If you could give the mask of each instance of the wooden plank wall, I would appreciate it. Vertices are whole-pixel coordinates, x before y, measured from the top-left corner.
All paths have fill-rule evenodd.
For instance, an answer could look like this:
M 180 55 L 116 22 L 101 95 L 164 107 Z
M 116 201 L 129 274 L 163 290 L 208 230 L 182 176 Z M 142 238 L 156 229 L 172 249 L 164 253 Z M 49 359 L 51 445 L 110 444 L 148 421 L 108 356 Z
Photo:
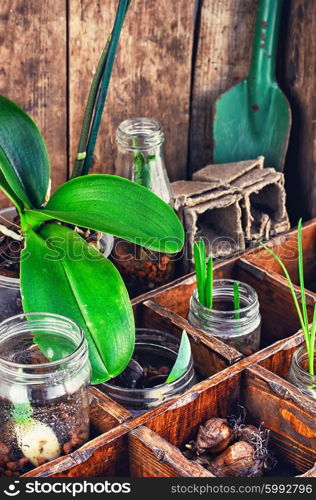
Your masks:
M 189 177 L 191 173 L 212 160 L 212 117 L 214 101 L 218 95 L 246 76 L 249 64 L 257 0 L 177 0 L 157 2 L 153 0 L 132 0 L 120 44 L 101 130 L 96 150 L 94 172 L 113 172 L 116 152 L 115 143 L 115 130 L 120 121 L 128 117 L 143 115 L 160 119 L 166 135 L 165 153 L 169 175 L 172 180 Z M 95 66 L 113 21 L 117 0 L 0 0 L 0 92 L 15 100 L 29 112 L 38 123 L 47 142 L 52 164 L 54 188 L 64 181 L 73 162 L 86 98 Z M 294 123 L 286 166 L 289 207 L 294 219 L 302 213 L 306 219 L 316 215 L 316 128 L 316 81 L 315 77 L 316 51 L 316 0 L 285 0 L 279 59 L 279 80 L 292 104 Z
M 0 93 L 15 101 L 29 113 L 39 126 L 46 140 L 52 168 L 53 190 L 66 179 L 67 151 L 67 108 L 66 104 L 67 86 L 67 42 L 66 38 L 67 26 L 66 4 L 64 0 L 50 0 L 46 2 L 39 0 L 1 0 L 0 5 Z M 1 192 L 0 202 L 3 206 L 9 203 Z

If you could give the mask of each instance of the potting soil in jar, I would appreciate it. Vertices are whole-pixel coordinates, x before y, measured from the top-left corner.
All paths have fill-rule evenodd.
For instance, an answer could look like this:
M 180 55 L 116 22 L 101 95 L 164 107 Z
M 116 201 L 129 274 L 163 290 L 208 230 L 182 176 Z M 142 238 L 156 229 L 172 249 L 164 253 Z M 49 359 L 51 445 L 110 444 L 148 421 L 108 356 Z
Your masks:
M 116 266 L 122 276 L 129 293 L 132 298 L 158 287 L 173 280 L 175 273 L 175 265 L 170 255 L 152 251 L 122 240 L 116 240 L 112 255 L 112 259 Z
M 89 413 L 88 386 L 90 371 L 86 355 L 86 349 L 74 353 L 75 346 L 70 339 L 52 334 L 49 338 L 50 346 L 59 345 L 58 353 L 60 360 L 50 363 L 43 352 L 47 347 L 47 338 L 44 342 L 39 332 L 36 338 L 30 333 L 17 341 L 16 336 L 9 336 L 6 341 L 1 341 L 0 362 L 0 476 L 18 476 L 34 468 L 55 459 L 64 454 L 68 454 L 86 442 L 89 437 Z

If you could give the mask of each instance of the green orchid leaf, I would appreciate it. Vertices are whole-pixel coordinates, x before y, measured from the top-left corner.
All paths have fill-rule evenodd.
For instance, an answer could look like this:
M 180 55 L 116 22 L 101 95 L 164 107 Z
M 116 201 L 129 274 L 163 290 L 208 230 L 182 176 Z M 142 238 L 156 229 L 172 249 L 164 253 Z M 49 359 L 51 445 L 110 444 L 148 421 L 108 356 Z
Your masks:
M 23 209 L 23 204 L 22 202 L 16 195 L 8 184 L 0 168 L 0 189 L 4 192 L 19 211 L 20 213 Z M 1 158 L 1 147 L 0 149 L 0 156 Z M 1 163 L 1 159 L 0 158 L 0 163 Z
M 187 334 L 184 329 L 182 333 L 181 341 L 178 353 L 177 358 L 173 367 L 167 378 L 166 383 L 170 383 L 182 377 L 187 370 L 191 360 L 191 348 L 189 339 Z
M 134 344 L 134 322 L 131 304 L 124 284 L 120 275 L 113 264 L 85 242 L 77 233 L 66 227 L 54 223 L 45 225 L 38 234 L 31 230 L 26 232 L 26 246 L 22 253 L 21 268 L 21 286 L 24 312 L 51 312 L 69 317 L 75 321 L 84 329 L 89 349 L 89 356 L 92 367 L 92 384 L 101 383 L 121 373 L 127 365 L 132 355 Z
M 50 173 L 48 155 L 44 141 L 37 127 L 30 117 L 21 108 L 11 101 L 0 95 L 0 169 L 7 183 L 20 201 L 21 200 L 26 207 L 39 207 L 43 204 L 48 189 Z
M 99 174 L 89 174 L 91 175 L 74 178 L 60 187 L 51 198 L 44 209 L 38 210 L 27 210 L 26 219 L 31 227 L 38 227 L 44 220 L 55 219 L 72 224 L 111 234 L 153 250 L 170 253 L 174 253 L 181 250 L 184 240 L 184 233 L 183 228 L 174 210 L 154 194 L 142 186 L 123 178 L 111 175 Z

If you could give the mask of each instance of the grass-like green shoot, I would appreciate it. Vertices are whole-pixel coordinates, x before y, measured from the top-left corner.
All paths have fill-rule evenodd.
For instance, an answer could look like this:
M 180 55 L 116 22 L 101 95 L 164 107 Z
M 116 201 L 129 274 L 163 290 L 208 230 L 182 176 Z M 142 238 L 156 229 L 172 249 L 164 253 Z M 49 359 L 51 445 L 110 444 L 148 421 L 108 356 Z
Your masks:
M 235 281 L 233 284 L 234 296 L 234 311 L 239 311 L 240 307 L 240 297 L 239 286 L 238 282 Z M 235 312 L 235 319 L 240 319 L 240 314 L 239 312 Z
M 147 155 L 147 160 L 144 153 L 138 150 L 134 154 L 134 181 L 150 190 L 152 186 L 151 185 L 151 164 L 155 159 L 155 155 Z M 137 142 L 134 138 L 132 142 L 134 148 L 137 148 Z
M 206 258 L 206 247 L 202 237 L 199 241 L 194 243 L 194 259 L 198 294 L 199 302 L 205 307 L 212 309 L 213 305 L 213 257 Z M 239 310 L 240 306 L 239 287 L 237 281 L 234 284 L 234 310 Z M 240 315 L 237 312 L 234 318 L 239 319 Z
M 304 335 L 308 359 L 308 370 L 310 375 L 314 375 L 314 361 L 315 345 L 316 323 L 316 304 L 315 302 L 312 322 L 310 326 L 308 317 L 306 296 L 304 282 L 304 264 L 303 259 L 302 236 L 302 219 L 300 219 L 298 223 L 298 227 L 297 231 L 298 235 L 298 270 L 301 301 L 301 306 L 299 303 L 293 283 L 285 265 L 279 257 L 266 245 L 261 242 L 261 246 L 278 262 L 288 282 L 301 327 Z
M 191 348 L 189 339 L 187 334 L 184 329 L 182 333 L 181 341 L 177 357 L 175 362 L 172 368 L 166 381 L 166 383 L 170 383 L 182 377 L 187 370 L 189 366 L 191 358 Z

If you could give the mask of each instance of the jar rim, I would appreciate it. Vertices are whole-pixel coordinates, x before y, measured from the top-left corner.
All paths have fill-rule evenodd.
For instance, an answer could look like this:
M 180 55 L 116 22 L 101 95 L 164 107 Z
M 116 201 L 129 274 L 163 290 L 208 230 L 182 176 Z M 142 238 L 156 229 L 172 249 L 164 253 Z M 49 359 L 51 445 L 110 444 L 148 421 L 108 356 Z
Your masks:
M 122 387 L 118 385 L 111 384 L 108 382 L 101 384 L 110 388 L 119 389 L 120 393 L 124 395 L 125 394 L 146 394 L 150 390 L 158 390 L 167 385 L 172 388 L 177 384 L 181 383 L 185 378 L 189 372 L 193 369 L 193 357 L 191 351 L 191 357 L 190 362 L 186 371 L 181 377 L 177 379 L 172 382 L 167 384 L 164 382 L 161 384 L 156 385 L 150 388 L 134 388 L 136 389 L 130 388 Z M 147 328 L 136 328 L 136 336 L 135 347 L 137 343 L 137 334 L 138 332 L 142 333 L 146 332 L 159 334 L 163 334 L 172 339 L 178 341 L 180 347 L 180 340 L 174 335 L 162 330 Z
M 65 316 L 53 313 L 42 312 L 42 313 L 35 312 L 33 313 L 24 313 L 13 316 L 4 320 L 0 324 L 0 345 L 6 338 L 5 331 L 3 331 L 8 325 L 12 324 L 19 319 L 23 318 L 30 319 L 38 317 L 43 317 L 54 320 L 58 320 L 68 324 L 70 326 L 76 330 L 80 337 L 79 336 L 78 344 L 71 353 L 55 361 L 50 361 L 46 363 L 40 363 L 30 364 L 18 363 L 2 358 L 0 352 L 0 367 L 3 367 L 8 370 L 15 373 L 20 372 L 20 370 L 33 368 L 32 370 L 47 368 L 48 369 L 52 369 L 62 364 L 74 361 L 82 352 L 86 350 L 86 342 L 83 330 L 75 321 Z M 30 376 L 32 378 L 43 378 L 43 373 L 38 374 L 30 373 L 30 374 L 23 372 L 24 377 Z M 49 329 L 54 330 L 51 326 Z M 10 335 L 13 332 L 9 332 Z
M 253 294 L 253 301 L 249 304 L 244 307 L 239 308 L 238 310 L 232 309 L 222 311 L 218 309 L 215 309 L 204 306 L 199 300 L 198 295 L 198 288 L 196 287 L 193 292 L 192 297 L 199 305 L 203 312 L 207 312 L 208 314 L 213 313 L 214 315 L 219 314 L 228 313 L 226 314 L 240 313 L 244 314 L 248 312 L 257 304 L 259 304 L 258 296 L 256 290 L 252 287 L 246 283 L 242 282 L 238 280 L 226 279 L 214 279 L 213 282 L 213 292 L 215 288 L 219 291 L 220 287 L 215 285 L 226 285 L 230 286 L 233 291 L 233 284 L 236 283 L 244 288 L 249 293 Z
M 294 351 L 293 356 L 293 362 L 295 366 L 299 372 L 303 376 L 316 381 L 316 374 L 313 375 L 303 368 L 302 367 L 300 363 L 299 356 L 307 356 L 307 349 L 305 343 L 301 345 Z M 315 350 L 314 357 L 314 361 L 316 357 L 316 352 Z
M 123 146 L 130 151 L 141 151 L 155 147 L 156 147 L 162 144 L 164 140 L 164 136 L 161 124 L 157 120 L 146 117 L 136 117 L 134 118 L 128 118 L 120 123 L 116 131 L 116 137 L 117 143 Z M 131 141 L 135 136 L 141 137 L 146 140 L 146 144 L 142 145 L 134 145 Z

